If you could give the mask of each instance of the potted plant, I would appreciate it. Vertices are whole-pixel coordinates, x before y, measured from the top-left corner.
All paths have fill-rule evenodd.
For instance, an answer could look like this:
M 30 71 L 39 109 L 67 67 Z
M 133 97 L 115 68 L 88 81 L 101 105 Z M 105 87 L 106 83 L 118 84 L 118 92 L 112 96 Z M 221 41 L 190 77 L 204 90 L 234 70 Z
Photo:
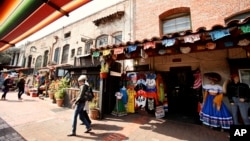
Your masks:
M 69 86 L 69 80 L 65 79 L 67 78 L 63 78 L 59 80 L 58 85 L 58 89 L 56 91 L 54 97 L 55 95 L 56 102 L 59 107 L 62 107 L 64 99 L 66 92 L 66 88 L 69 88 L 70 84 Z
M 102 62 L 101 64 L 100 77 L 101 78 L 107 78 L 109 70 L 109 64 L 106 62 Z
M 95 120 L 99 118 L 99 114 L 98 103 L 98 98 L 96 94 L 97 93 L 94 93 L 94 97 L 93 100 L 88 102 L 89 106 L 90 118 Z
M 56 90 L 58 87 L 58 81 L 53 80 L 50 84 L 49 87 L 48 94 L 50 99 L 54 99 L 54 95 L 56 91 Z

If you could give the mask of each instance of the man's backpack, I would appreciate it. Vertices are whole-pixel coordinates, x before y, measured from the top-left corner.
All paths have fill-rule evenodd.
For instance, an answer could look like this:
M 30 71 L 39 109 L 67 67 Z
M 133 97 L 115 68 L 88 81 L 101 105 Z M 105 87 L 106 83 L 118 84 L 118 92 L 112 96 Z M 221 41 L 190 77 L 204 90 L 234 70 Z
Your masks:
M 91 87 L 86 85 L 87 89 L 85 92 L 85 93 L 84 97 L 86 101 L 92 101 L 94 97 L 94 95 Z

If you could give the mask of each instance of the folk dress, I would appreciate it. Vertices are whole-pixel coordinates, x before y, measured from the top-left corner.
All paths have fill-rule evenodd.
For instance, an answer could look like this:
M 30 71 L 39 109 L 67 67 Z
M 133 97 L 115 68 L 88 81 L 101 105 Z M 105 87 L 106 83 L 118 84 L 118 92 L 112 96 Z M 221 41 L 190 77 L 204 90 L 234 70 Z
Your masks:
M 121 92 L 117 92 L 115 93 L 116 99 L 116 104 L 114 108 L 114 109 L 111 114 L 117 116 L 122 116 L 127 115 L 127 112 L 124 104 L 122 100 L 123 94 Z
M 224 103 L 222 101 L 222 96 L 223 96 L 222 92 L 222 88 L 220 85 L 214 84 L 216 85 L 206 84 L 208 85 L 204 85 L 203 88 L 205 92 L 202 109 L 200 113 L 200 119 L 203 123 L 204 124 L 213 127 L 217 127 L 225 129 L 230 129 L 230 125 L 232 125 L 233 124 L 233 120 L 231 114 Z

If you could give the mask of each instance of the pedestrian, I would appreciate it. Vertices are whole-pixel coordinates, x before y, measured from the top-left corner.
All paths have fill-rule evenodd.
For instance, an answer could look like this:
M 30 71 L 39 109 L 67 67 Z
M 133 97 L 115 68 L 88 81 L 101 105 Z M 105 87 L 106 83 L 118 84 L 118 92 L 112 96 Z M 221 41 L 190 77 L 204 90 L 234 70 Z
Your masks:
M 205 73 L 204 76 L 208 78 L 210 80 L 210 84 L 206 84 L 203 86 L 204 94 L 202 108 L 200 114 L 200 120 L 201 120 L 203 124 L 210 126 L 211 128 L 215 127 L 216 128 L 221 128 L 221 130 L 226 129 L 230 129 L 230 125 L 234 124 L 233 123 L 233 120 L 231 114 L 226 106 L 223 102 L 223 97 L 222 86 L 218 85 L 220 84 L 215 84 L 221 80 L 221 76 L 217 73 L 213 72 L 210 73 Z
M 11 81 L 10 75 L 7 75 L 5 78 L 4 82 L 3 83 L 3 89 L 2 87 L 3 93 L 1 99 L 4 100 L 6 100 L 6 96 L 9 90 L 9 88 L 11 84 L 10 85 Z
M 247 84 L 243 83 L 241 83 L 238 75 L 232 75 L 232 79 L 234 79 L 228 84 L 227 89 L 227 93 L 229 101 L 231 105 L 234 124 L 235 125 L 239 125 L 240 123 L 238 118 L 238 114 L 239 112 L 242 119 L 244 125 L 250 125 L 250 121 L 248 117 L 248 112 L 249 106 L 250 94 L 249 86 Z
M 85 107 L 84 105 L 83 112 L 84 116 L 86 119 L 90 124 L 90 126 L 92 122 L 91 121 L 88 115 L 89 109 L 89 103 L 87 102 L 90 102 L 86 100 L 85 103 Z M 87 85 L 88 86 L 90 91 L 91 91 L 92 94 L 93 92 L 91 87 L 90 87 L 88 82 L 87 81 L 86 79 L 85 81 L 85 85 Z M 84 123 L 81 124 L 84 125 Z
M 19 88 L 18 93 L 18 99 L 21 100 L 23 99 L 21 97 L 24 92 L 25 84 L 25 76 L 23 76 L 25 75 L 21 76 L 17 84 L 18 90 Z
M 87 79 L 86 75 L 81 75 L 78 79 L 79 87 L 80 85 L 80 90 L 78 95 L 77 98 L 72 100 L 73 104 L 72 103 L 72 108 L 74 108 L 73 121 L 72 126 L 72 130 L 70 134 L 67 135 L 70 136 L 76 136 L 77 117 L 79 114 L 80 119 L 85 125 L 87 129 L 85 132 L 85 133 L 89 133 L 92 129 L 91 130 L 90 124 L 87 120 L 85 116 L 84 117 L 83 109 L 85 105 L 86 99 L 84 97 L 85 92 L 86 92 L 88 87 L 85 83 L 85 82 Z

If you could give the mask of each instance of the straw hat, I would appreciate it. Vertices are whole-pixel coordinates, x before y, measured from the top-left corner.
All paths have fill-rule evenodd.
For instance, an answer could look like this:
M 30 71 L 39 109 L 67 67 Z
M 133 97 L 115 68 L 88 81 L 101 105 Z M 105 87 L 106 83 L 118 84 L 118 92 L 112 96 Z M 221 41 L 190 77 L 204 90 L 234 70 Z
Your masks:
M 80 81 L 87 80 L 87 76 L 85 75 L 81 75 L 78 79 L 78 81 Z

